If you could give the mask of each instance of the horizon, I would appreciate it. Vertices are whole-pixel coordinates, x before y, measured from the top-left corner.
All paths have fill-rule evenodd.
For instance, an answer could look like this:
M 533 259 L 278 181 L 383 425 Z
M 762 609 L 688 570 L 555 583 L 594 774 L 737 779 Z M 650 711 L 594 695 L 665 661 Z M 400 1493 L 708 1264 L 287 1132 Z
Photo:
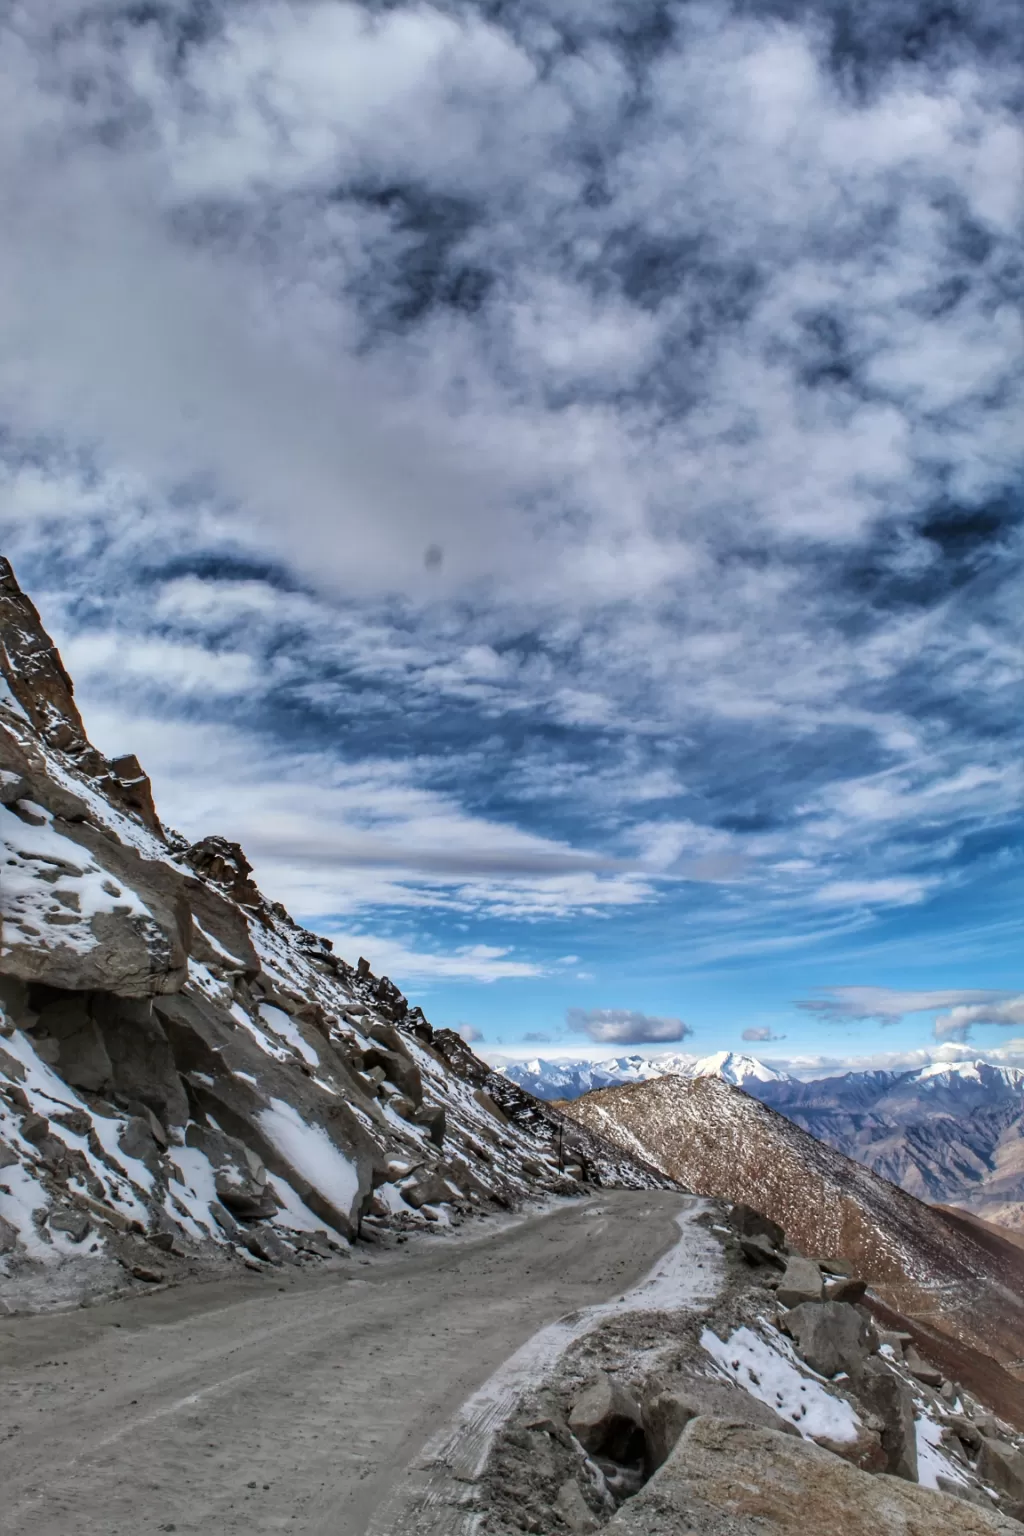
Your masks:
M 264 890 L 353 961 L 362 953 L 438 1025 L 471 1031 L 487 1052 L 737 1051 L 805 1064 L 1024 1054 L 1024 806 L 1020 332 L 1007 295 L 1022 252 L 1024 137 L 1016 113 L 1016 14 L 1004 0 L 954 5 L 940 28 L 925 4 L 696 4 L 390 6 L 374 20 L 357 4 L 176 6 L 64 6 L 60 23 L 20 0 L 0 25 L 0 87 L 20 128 L 0 163 L 11 220 L 0 259 L 0 545 L 60 648 L 91 736 L 104 753 L 137 752 L 168 825 L 241 843 Z

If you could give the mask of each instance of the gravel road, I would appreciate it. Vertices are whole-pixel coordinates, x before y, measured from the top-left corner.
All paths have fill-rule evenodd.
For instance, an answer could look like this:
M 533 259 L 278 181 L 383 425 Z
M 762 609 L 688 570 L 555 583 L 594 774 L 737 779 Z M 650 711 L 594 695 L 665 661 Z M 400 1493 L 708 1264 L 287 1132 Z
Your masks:
M 487 1378 L 538 1329 L 566 1313 L 618 1295 L 634 1284 L 679 1237 L 676 1217 L 687 1202 L 672 1192 L 610 1192 L 467 1239 L 430 1239 L 337 1272 L 191 1287 L 53 1316 L 8 1319 L 0 1323 L 0 1531 L 15 1536 L 138 1536 L 170 1531 L 208 1536 L 279 1531 L 362 1536 L 393 1497 L 419 1452 Z

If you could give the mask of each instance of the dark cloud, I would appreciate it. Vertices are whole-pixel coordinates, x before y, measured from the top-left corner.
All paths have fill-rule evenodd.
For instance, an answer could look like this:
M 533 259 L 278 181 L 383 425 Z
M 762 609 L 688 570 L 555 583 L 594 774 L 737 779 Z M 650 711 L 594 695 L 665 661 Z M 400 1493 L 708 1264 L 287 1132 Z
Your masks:
M 566 1012 L 566 1024 L 571 1031 L 586 1034 L 593 1042 L 602 1044 L 615 1043 L 625 1044 L 674 1041 L 682 1040 L 693 1033 L 692 1028 L 678 1018 L 648 1015 L 634 1010 L 569 1008 Z

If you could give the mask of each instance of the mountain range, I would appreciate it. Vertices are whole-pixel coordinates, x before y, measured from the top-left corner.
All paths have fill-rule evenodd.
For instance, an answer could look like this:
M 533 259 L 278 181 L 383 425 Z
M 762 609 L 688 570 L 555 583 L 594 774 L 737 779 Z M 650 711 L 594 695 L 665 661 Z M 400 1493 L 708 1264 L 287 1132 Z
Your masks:
M 541 1099 L 572 1099 L 595 1089 L 676 1075 L 688 1079 L 716 1077 L 773 1107 L 807 1132 L 923 1200 L 964 1207 L 979 1217 L 1009 1227 L 1024 1228 L 1024 1071 L 977 1060 L 898 1071 L 851 1072 L 806 1082 L 749 1056 L 723 1052 L 701 1058 L 680 1054 L 647 1057 L 637 1054 L 603 1062 L 535 1060 L 505 1065 L 503 1072 Z

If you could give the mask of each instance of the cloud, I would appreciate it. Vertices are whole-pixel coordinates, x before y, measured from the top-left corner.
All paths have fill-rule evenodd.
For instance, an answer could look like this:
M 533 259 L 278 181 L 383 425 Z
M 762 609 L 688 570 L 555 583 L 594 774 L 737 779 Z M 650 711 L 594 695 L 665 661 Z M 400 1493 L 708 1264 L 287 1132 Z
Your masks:
M 400 985 L 436 981 L 467 980 L 486 983 L 535 977 L 543 974 L 543 969 L 532 962 L 512 959 L 510 949 L 482 944 L 458 946 L 441 952 L 421 952 L 408 947 L 399 940 L 362 933 L 352 933 L 324 925 L 322 931 L 331 938 L 339 953 L 346 955 L 365 954 L 374 973 L 388 975 Z
M 485 1037 L 479 1029 L 470 1024 L 459 1024 L 457 1027 L 457 1032 L 467 1044 L 473 1044 L 484 1041 Z
M 770 1027 L 752 1027 L 745 1029 L 742 1033 L 742 1039 L 747 1042 L 772 1042 L 781 1040 L 787 1037 L 775 1034 Z
M 936 1018 L 934 1022 L 934 1035 L 937 1040 L 967 1040 L 975 1025 L 997 1025 L 1005 1027 L 1024 1027 L 1024 993 L 1014 996 L 997 994 L 984 1001 L 974 1003 L 962 1002 L 952 1006 L 949 1012 Z
M 180 6 L 43 5 L 11 0 L 0 23 L 0 98 L 14 130 L 0 148 L 0 196 L 11 213 L 0 249 L 0 537 L 59 634 L 96 734 L 142 753 L 169 821 L 241 837 L 267 887 L 316 921 L 419 913 L 409 953 L 428 957 L 453 940 L 448 921 L 599 923 L 607 912 L 670 910 L 690 964 L 720 957 L 930 936 L 943 895 L 995 901 L 1020 824 L 1023 782 L 1018 732 L 1021 337 L 1012 302 L 1024 184 L 1013 10 L 998 2 L 955 8 L 937 29 L 927 2 L 748 6 L 708 0 L 654 14 L 646 5 L 434 6 L 210 0 L 199 23 Z M 591 950 L 575 930 L 549 948 Z M 512 954 L 507 931 L 479 938 Z
M 947 1040 L 937 1045 L 866 1054 L 800 1054 L 787 1059 L 773 1060 L 773 1064 L 789 1071 L 799 1077 L 810 1079 L 836 1075 L 846 1072 L 891 1071 L 911 1071 L 934 1065 L 953 1065 L 959 1062 L 982 1060 L 993 1065 L 1024 1069 L 1024 1037 L 1009 1041 L 1005 1047 L 981 1050 L 958 1041 Z
M 571 1008 L 566 1011 L 566 1024 L 571 1031 L 586 1034 L 593 1042 L 630 1044 L 635 1043 L 680 1040 L 693 1033 L 692 1028 L 678 1018 L 648 1015 L 638 1011 L 617 1009 L 603 1009 L 585 1010 L 578 1008 Z
M 986 1011 L 1008 995 L 1001 992 L 983 989 L 904 990 L 867 986 L 842 986 L 825 989 L 824 995 L 797 1001 L 796 1006 L 814 1014 L 827 1023 L 842 1020 L 876 1020 L 883 1024 L 897 1024 L 907 1015 L 980 1005 L 981 1011 Z
M 524 1034 L 523 1039 L 524 1043 L 550 1043 L 552 1037 L 548 1033 L 537 1031 L 529 1031 Z

